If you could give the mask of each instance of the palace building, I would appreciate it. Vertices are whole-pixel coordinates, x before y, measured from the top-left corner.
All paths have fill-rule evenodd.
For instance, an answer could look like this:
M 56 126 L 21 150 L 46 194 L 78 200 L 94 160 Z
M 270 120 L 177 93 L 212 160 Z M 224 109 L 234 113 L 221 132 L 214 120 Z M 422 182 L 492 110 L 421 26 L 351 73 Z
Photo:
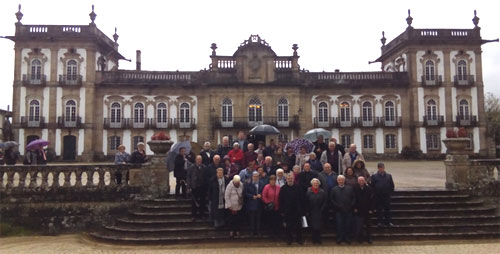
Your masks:
M 396 156 L 406 147 L 421 151 L 429 157 L 441 156 L 447 151 L 442 141 L 448 128 L 465 127 L 471 139 L 468 150 L 472 154 L 486 156 L 489 151 L 489 140 L 486 135 L 481 46 L 488 41 L 482 40 L 477 16 L 473 16 L 473 29 L 413 29 L 411 15 L 407 17 L 408 28 L 387 44 L 383 36 L 380 57 L 376 60 L 383 68 L 378 72 L 313 72 L 299 67 L 298 44 L 293 44 L 290 56 L 278 56 L 263 38 L 253 35 L 242 42 L 231 56 L 217 55 L 215 42 L 211 46 L 212 53 L 204 71 L 141 71 L 140 51 L 137 51 L 137 70 L 124 70 L 119 68 L 119 61 L 126 59 L 119 53 L 116 32 L 111 39 L 96 27 L 94 10 L 90 13 L 91 23 L 87 25 L 23 25 L 21 21 L 23 14 L 18 10 L 15 35 L 7 37 L 15 42 L 15 66 L 13 86 L 13 130 L 21 152 L 32 139 L 42 138 L 51 142 L 50 148 L 58 159 L 89 161 L 103 159 L 114 154 L 121 143 L 130 153 L 137 142 L 148 141 L 155 132 L 166 131 L 174 141 L 188 139 L 201 144 L 205 141 L 211 141 L 213 145 L 220 143 L 224 135 L 235 138 L 239 130 L 247 131 L 258 124 L 272 124 L 282 132 L 272 138 L 287 141 L 299 137 L 312 128 L 324 128 L 331 131 L 338 141 L 346 145 L 354 143 L 363 154 L 378 156 Z

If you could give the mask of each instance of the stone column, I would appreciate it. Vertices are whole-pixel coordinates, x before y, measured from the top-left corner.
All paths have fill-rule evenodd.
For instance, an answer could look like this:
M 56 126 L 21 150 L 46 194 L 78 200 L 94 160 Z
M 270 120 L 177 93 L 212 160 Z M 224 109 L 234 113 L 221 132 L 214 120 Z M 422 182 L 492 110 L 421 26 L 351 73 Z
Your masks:
M 461 190 L 467 190 L 469 186 L 470 173 L 471 163 L 469 160 L 469 156 L 464 152 L 467 145 L 471 140 L 468 138 L 448 138 L 443 141 L 447 148 L 447 153 L 446 160 L 444 161 L 446 168 L 446 181 L 445 185 L 446 189 Z

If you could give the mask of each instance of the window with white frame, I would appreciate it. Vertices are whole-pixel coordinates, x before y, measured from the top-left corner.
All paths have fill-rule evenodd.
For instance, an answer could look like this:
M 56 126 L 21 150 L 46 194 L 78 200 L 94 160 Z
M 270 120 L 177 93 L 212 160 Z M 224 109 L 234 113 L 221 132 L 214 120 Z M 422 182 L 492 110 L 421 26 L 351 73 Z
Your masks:
M 76 112 L 76 102 L 73 100 L 69 100 L 66 102 L 65 109 L 65 113 L 64 120 L 67 122 L 75 122 L 76 120 L 77 115 Z
M 115 151 L 119 149 L 118 148 L 121 144 L 121 138 L 118 136 L 113 136 L 109 137 L 109 148 L 111 151 Z
M 341 144 L 345 147 L 349 147 L 351 143 L 351 135 L 345 134 L 341 136 Z
M 190 106 L 188 103 L 184 102 L 185 103 L 181 103 L 180 108 L 179 114 L 180 118 L 179 122 L 182 123 L 189 123 L 191 122 L 190 113 Z
M 430 150 L 440 150 L 440 142 L 441 142 L 440 138 L 440 134 L 427 134 L 426 139 L 427 137 L 427 149 Z
M 285 98 L 281 98 L 278 102 L 278 122 L 288 122 L 288 115 L 289 111 L 288 104 L 288 100 Z
M 224 98 L 222 102 L 222 119 L 221 117 L 222 122 L 233 122 L 233 104 L 231 99 L 227 98 Z
M 121 104 L 118 102 L 114 102 L 111 104 L 110 115 L 110 122 L 113 123 L 121 123 L 122 119 L 121 108 Z
M 132 150 L 137 150 L 137 144 L 142 142 L 143 144 L 144 142 L 144 137 L 142 136 L 134 136 L 133 139 L 133 145 Z
M 288 143 L 288 138 L 287 134 L 279 134 L 278 137 L 278 141 Z
M 459 101 L 459 116 L 461 120 L 468 120 L 469 118 L 469 104 L 467 100 L 463 99 Z
M 67 80 L 72 81 L 76 81 L 78 76 L 78 70 L 77 63 L 75 60 L 71 59 L 72 60 L 67 61 L 67 66 L 66 75 Z
M 435 100 L 431 99 L 427 101 L 427 120 L 437 120 L 437 104 Z
M 463 80 L 467 80 L 467 64 L 465 60 L 460 60 L 457 65 L 457 76 L 458 80 L 462 81 Z
M 389 122 L 395 121 L 395 107 L 393 102 L 391 101 L 387 101 L 385 104 L 385 121 L 391 121 Z
M 167 124 L 168 122 L 168 113 L 167 104 L 163 102 L 159 103 L 158 102 L 157 109 L 157 123 L 162 124 Z
M 40 60 L 38 59 L 33 59 L 31 62 L 31 74 L 30 79 L 33 80 L 41 80 L 42 71 L 41 70 L 41 66 L 42 64 Z
M 323 123 L 328 122 L 328 104 L 325 102 L 320 102 L 318 105 L 318 122 Z
M 262 105 L 259 99 L 257 98 L 253 98 L 249 101 L 249 105 L 248 116 L 249 122 L 262 122 Z
M 362 121 L 367 122 L 369 122 L 373 121 L 373 114 L 372 103 L 367 101 L 362 104 Z
M 427 60 L 425 64 L 425 80 L 428 81 L 434 81 L 435 79 L 435 65 L 433 61 L 431 60 Z
M 351 121 L 351 117 L 350 104 L 347 102 L 342 102 L 340 105 L 340 121 L 343 122 L 349 122 Z
M 470 139 L 466 147 L 466 149 L 471 150 L 474 148 L 474 144 L 473 139 L 474 138 L 473 133 L 468 133 L 468 138 Z
M 136 123 L 144 123 L 145 121 L 145 113 L 144 104 L 142 103 L 136 103 L 134 106 L 134 117 L 133 122 Z
M 385 148 L 388 149 L 395 149 L 396 147 L 396 135 L 392 134 L 387 134 L 385 137 L 386 141 L 385 144 Z
M 30 100 L 29 106 L 28 121 L 35 122 L 39 122 L 40 120 L 40 102 L 37 100 L 32 100 L 31 102 Z
M 373 149 L 374 147 L 374 137 L 375 136 L 367 134 L 369 135 L 364 135 L 363 138 L 363 148 L 366 149 Z

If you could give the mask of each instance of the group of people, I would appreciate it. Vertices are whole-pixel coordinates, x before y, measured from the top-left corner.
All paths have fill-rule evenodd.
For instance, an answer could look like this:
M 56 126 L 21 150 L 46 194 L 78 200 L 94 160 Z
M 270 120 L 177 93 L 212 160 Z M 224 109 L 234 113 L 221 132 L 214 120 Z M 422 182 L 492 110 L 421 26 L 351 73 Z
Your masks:
M 321 245 L 321 234 L 331 217 L 335 218 L 337 243 L 345 242 L 350 244 L 352 240 L 372 242 L 371 233 L 371 220 L 372 214 L 378 213 L 378 227 L 392 226 L 390 210 L 390 197 L 394 190 L 394 183 L 391 175 L 385 172 L 385 163 L 378 163 L 377 172 L 372 175 L 367 170 L 363 155 L 357 151 L 356 145 L 352 144 L 347 151 L 332 138 L 328 144 L 320 136 L 315 143 L 313 152 L 307 153 L 306 147 L 301 147 L 299 154 L 294 154 L 292 149 L 285 149 L 283 142 L 277 145 L 272 141 L 267 147 L 259 142 L 258 149 L 254 150 L 254 144 L 248 142 L 244 133 L 240 132 L 237 140 L 231 146 L 227 137 L 223 137 L 223 143 L 212 151 L 210 142 L 206 142 L 198 155 L 187 155 L 184 148 L 180 149 L 175 161 L 174 174 L 176 180 L 175 197 L 186 197 L 189 193 L 192 198 L 192 213 L 193 221 L 204 217 L 206 212 L 216 228 L 227 227 L 230 231 L 230 237 L 238 237 L 244 220 L 248 222 L 252 234 L 261 234 L 261 224 L 267 225 L 271 236 L 278 237 L 284 228 L 288 245 L 295 239 L 299 244 L 303 244 L 302 231 L 305 226 L 311 229 L 313 243 Z
M 20 154 L 18 150 L 17 151 L 17 147 L 13 146 L 5 149 L 0 149 L 0 165 L 15 165 L 20 158 Z

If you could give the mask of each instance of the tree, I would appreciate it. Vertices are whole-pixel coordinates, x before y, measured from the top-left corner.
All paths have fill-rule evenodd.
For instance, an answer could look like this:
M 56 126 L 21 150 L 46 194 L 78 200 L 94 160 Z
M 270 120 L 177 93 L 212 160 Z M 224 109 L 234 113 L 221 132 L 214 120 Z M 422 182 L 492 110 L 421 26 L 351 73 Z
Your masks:
M 487 93 L 486 95 L 485 106 L 486 120 L 487 118 L 489 129 L 489 135 L 494 137 L 496 144 L 500 144 L 500 97 L 499 97 L 492 93 Z

